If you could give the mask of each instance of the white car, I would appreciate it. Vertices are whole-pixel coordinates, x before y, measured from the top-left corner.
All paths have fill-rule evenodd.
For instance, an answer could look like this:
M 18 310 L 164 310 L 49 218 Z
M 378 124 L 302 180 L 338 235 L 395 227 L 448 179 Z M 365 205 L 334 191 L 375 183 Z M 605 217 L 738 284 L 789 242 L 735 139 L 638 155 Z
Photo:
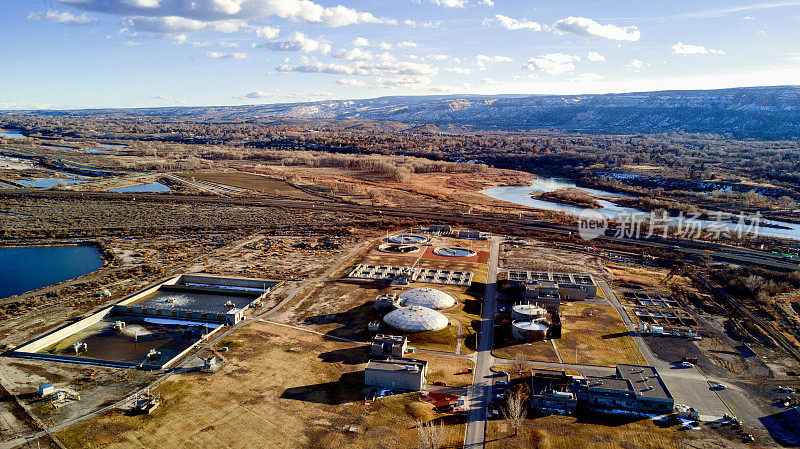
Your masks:
M 694 364 L 690 362 L 686 361 L 684 362 L 682 362 L 681 365 L 682 367 L 686 367 L 689 368 L 694 366 Z

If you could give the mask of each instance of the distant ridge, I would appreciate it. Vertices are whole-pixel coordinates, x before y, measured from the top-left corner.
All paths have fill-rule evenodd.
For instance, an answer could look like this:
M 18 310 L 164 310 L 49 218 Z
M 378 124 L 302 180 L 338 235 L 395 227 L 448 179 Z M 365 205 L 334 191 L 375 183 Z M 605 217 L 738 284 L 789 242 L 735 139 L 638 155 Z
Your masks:
M 391 121 L 404 123 L 431 124 L 444 129 L 450 124 L 488 130 L 521 130 L 544 129 L 598 133 L 618 133 L 683 132 L 729 135 L 736 137 L 773 139 L 800 138 L 800 86 L 775 86 L 703 90 L 669 91 L 588 95 L 487 95 L 400 96 L 358 100 L 338 100 L 301 103 L 238 106 L 76 110 L 66 111 L 27 111 L 26 114 L 83 116 L 104 115 L 123 117 L 148 116 L 204 121 L 223 120 L 305 120 L 310 119 Z

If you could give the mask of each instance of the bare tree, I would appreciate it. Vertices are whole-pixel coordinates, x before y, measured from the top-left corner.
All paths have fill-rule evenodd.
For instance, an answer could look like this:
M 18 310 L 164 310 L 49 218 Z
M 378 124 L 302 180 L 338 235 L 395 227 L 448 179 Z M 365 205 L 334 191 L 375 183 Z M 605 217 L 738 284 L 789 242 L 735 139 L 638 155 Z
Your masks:
M 417 447 L 420 449 L 440 449 L 444 447 L 445 439 L 445 431 L 443 423 L 437 425 L 432 421 L 422 422 L 424 421 L 416 420 L 416 426 L 419 437 L 419 441 Z
M 512 369 L 519 375 L 522 375 L 527 367 L 527 362 L 525 358 L 522 354 L 516 354 L 515 358 L 511 364 Z
M 517 391 L 509 394 L 506 400 L 505 418 L 514 431 L 514 436 L 518 435 L 518 432 L 527 415 L 528 408 L 527 395 L 522 391 Z

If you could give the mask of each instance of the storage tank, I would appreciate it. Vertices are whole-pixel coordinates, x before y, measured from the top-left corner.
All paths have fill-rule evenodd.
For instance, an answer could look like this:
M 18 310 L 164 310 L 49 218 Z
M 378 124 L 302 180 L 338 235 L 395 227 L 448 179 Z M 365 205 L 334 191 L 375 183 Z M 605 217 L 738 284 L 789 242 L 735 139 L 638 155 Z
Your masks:
M 534 321 L 514 321 L 512 324 L 512 334 L 516 339 L 524 341 L 542 341 L 546 339 L 548 327 L 546 323 Z
M 398 295 L 401 306 L 417 306 L 426 307 L 432 309 L 443 309 L 451 307 L 455 305 L 455 298 L 447 293 L 437 289 L 426 287 L 422 287 L 409 290 Z
M 545 317 L 547 313 L 546 309 L 534 304 L 519 304 L 512 307 L 512 319 L 516 321 L 534 321 Z
M 385 315 L 383 319 L 384 323 L 391 327 L 402 331 L 415 332 L 434 331 L 444 329 L 448 324 L 449 320 L 442 314 L 434 310 L 425 307 L 413 306 L 397 309 Z

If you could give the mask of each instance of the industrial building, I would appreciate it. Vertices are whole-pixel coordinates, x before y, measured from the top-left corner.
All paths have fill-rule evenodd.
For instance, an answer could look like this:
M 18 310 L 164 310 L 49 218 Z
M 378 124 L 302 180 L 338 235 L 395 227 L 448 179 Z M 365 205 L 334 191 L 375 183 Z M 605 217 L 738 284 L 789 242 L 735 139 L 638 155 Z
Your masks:
M 590 376 L 584 377 L 570 376 L 565 373 L 545 370 L 534 370 L 531 380 L 531 406 L 541 411 L 571 414 L 577 410 L 598 411 L 625 411 L 629 412 L 663 414 L 671 412 L 674 406 L 674 400 L 654 367 L 646 366 L 618 364 L 615 376 L 602 377 Z
M 655 368 L 651 366 L 646 366 L 619 364 L 616 368 L 616 377 L 599 377 L 587 376 L 585 386 L 581 386 L 578 393 L 579 400 L 583 399 L 589 408 L 623 410 L 642 413 L 668 413 L 672 411 L 674 406 L 674 400 Z
M 402 358 L 407 351 L 408 341 L 407 337 L 401 336 L 378 334 L 373 338 L 370 349 L 370 356 L 380 356 Z
M 597 291 L 597 286 L 592 275 L 588 274 L 546 272 L 519 270 L 509 270 L 505 282 L 507 288 L 515 289 L 519 289 L 529 285 L 539 286 L 541 293 L 546 295 L 557 294 L 561 300 L 567 300 L 572 301 L 590 299 L 595 299 Z
M 427 361 L 412 359 L 395 359 L 391 358 L 386 360 L 370 360 L 365 369 L 365 386 L 384 389 L 398 389 L 414 391 L 419 391 L 425 389 L 426 383 L 427 365 Z

